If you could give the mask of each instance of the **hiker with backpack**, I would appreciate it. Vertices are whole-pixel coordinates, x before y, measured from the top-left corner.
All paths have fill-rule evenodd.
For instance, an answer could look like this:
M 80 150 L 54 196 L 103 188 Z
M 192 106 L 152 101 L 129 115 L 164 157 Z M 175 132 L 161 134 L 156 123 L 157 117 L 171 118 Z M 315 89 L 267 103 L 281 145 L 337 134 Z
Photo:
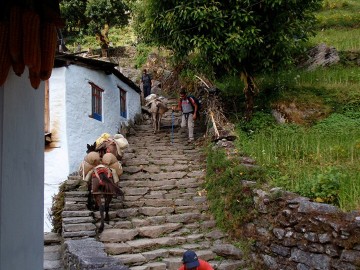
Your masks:
M 198 105 L 194 98 L 195 97 L 188 96 L 186 92 L 186 89 L 182 87 L 180 91 L 180 97 L 177 108 L 176 106 L 172 106 L 172 110 L 178 111 L 182 111 L 182 115 L 181 126 L 183 128 L 187 126 L 188 128 L 188 133 L 189 137 L 188 142 L 193 142 L 194 140 L 194 122 L 197 118 L 199 106 Z

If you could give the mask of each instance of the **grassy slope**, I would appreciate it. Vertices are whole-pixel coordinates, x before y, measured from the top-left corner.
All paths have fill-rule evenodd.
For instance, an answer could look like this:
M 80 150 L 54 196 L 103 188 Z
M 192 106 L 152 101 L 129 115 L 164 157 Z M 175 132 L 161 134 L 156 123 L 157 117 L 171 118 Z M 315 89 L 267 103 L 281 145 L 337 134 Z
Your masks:
M 360 207 L 360 130 L 360 68 L 356 61 L 346 61 L 360 55 L 360 17 L 360 1 L 356 0 L 333 1 L 324 1 L 324 9 L 317 14 L 320 24 L 319 30 L 316 36 L 309 41 L 312 45 L 323 43 L 336 48 L 339 52 L 342 59 L 340 64 L 325 68 L 319 68 L 314 71 L 309 71 L 298 69 L 284 71 L 270 77 L 264 77 L 259 84 L 263 89 L 270 89 L 276 93 L 266 104 L 262 104 L 263 112 L 257 112 L 252 122 L 240 125 L 239 132 L 240 138 L 238 148 L 250 155 L 266 168 L 266 176 L 273 185 L 280 186 L 317 200 L 336 204 L 345 210 L 352 210 Z M 266 112 L 266 107 L 270 105 L 274 107 L 293 107 L 293 120 L 296 119 L 296 113 L 303 114 L 314 112 L 310 118 L 307 128 L 291 125 L 276 126 Z

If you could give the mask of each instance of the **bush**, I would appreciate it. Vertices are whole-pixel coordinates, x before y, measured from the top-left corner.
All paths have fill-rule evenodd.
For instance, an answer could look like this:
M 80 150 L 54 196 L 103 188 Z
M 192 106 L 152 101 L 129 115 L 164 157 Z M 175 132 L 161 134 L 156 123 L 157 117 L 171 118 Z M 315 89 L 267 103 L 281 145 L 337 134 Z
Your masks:
M 261 184 L 264 179 L 264 171 L 260 168 L 256 168 L 250 169 L 240 164 L 238 158 L 228 158 L 222 149 L 214 148 L 209 147 L 207 151 L 207 171 L 205 187 L 210 204 L 211 211 L 215 217 L 218 226 L 224 229 L 232 236 L 239 236 L 242 224 L 244 224 L 252 220 L 255 214 L 252 189 L 249 187 L 242 184 L 242 180 L 251 180 Z

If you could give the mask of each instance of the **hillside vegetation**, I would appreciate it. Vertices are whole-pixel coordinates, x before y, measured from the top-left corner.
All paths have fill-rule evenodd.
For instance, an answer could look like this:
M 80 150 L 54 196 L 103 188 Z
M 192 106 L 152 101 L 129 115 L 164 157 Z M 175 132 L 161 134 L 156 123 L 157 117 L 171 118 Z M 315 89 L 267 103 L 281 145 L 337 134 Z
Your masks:
M 233 119 L 237 123 L 239 139 L 237 141 L 237 148 L 241 154 L 250 156 L 262 167 L 261 176 L 270 187 L 281 187 L 308 197 L 316 201 L 334 204 L 346 211 L 360 209 L 360 56 L 360 1 L 324 1 L 323 8 L 316 14 L 319 21 L 317 34 L 309 41 L 309 48 L 321 43 L 334 47 L 339 52 L 340 60 L 338 64 L 313 70 L 308 70 L 295 67 L 275 74 L 269 74 L 258 77 L 257 82 L 260 89 L 256 113 L 250 122 L 245 122 L 232 110 Z M 245 170 L 237 168 L 233 163 L 228 182 L 251 178 Z M 233 91 L 235 83 L 228 79 L 220 84 L 228 99 L 241 98 Z M 287 123 L 278 124 L 273 117 L 274 110 L 283 114 L 282 121 Z M 272 94 L 270 98 L 265 93 L 271 90 Z M 242 173 L 245 177 L 237 176 Z M 234 201 L 234 210 L 237 203 Z

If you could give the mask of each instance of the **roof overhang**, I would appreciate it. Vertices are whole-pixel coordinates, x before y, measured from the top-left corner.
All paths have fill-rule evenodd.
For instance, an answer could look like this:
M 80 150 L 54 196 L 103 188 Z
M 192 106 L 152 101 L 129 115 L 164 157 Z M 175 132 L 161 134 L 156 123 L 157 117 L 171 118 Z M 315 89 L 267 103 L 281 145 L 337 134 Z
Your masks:
M 55 59 L 54 67 L 68 66 L 73 64 L 79 66 L 88 68 L 94 70 L 103 71 L 106 75 L 114 74 L 118 79 L 122 81 L 130 87 L 134 89 L 136 92 L 141 93 L 141 89 L 134 82 L 124 75 L 116 68 L 117 64 L 106 61 L 101 60 L 92 58 L 83 57 L 78 54 L 72 54 L 57 52 Z

